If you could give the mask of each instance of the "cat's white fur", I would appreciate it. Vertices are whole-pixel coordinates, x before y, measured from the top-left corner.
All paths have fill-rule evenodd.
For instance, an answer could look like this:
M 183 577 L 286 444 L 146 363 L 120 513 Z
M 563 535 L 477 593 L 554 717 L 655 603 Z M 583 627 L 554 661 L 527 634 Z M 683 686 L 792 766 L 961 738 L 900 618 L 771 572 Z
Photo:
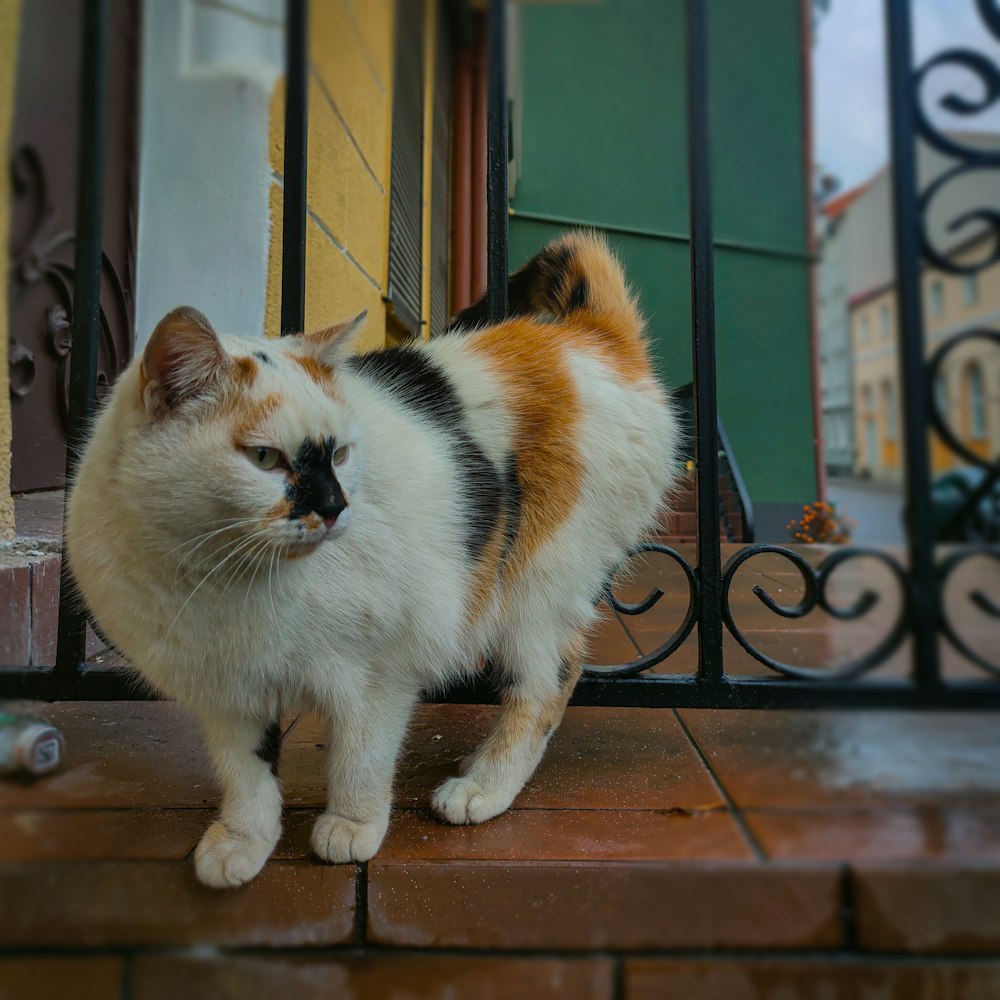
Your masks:
M 322 713 L 330 722 L 328 808 L 315 825 L 312 842 L 319 856 L 334 862 L 365 861 L 377 851 L 388 826 L 394 765 L 420 692 L 442 687 L 488 655 L 501 661 L 512 685 L 495 732 L 433 798 L 435 811 L 452 823 L 482 822 L 507 808 L 537 765 L 549 736 L 502 721 L 510 710 L 534 720 L 547 704 L 560 703 L 559 660 L 595 620 L 594 600 L 608 574 L 654 523 L 674 471 L 678 432 L 663 392 L 653 379 L 629 385 L 592 351 L 570 351 L 569 367 L 584 411 L 575 431 L 584 474 L 578 500 L 556 531 L 532 557 L 501 601 L 498 588 L 486 613 L 471 623 L 466 609 L 474 567 L 466 550 L 460 476 L 443 429 L 341 363 L 355 330 L 318 345 L 301 336 L 276 343 L 231 336 L 217 337 L 228 359 L 265 350 L 271 363 L 259 365 L 251 397 L 281 394 L 282 404 L 265 422 L 266 440 L 293 453 L 304 438 L 332 436 L 351 445 L 348 461 L 336 472 L 351 505 L 333 529 L 290 521 L 263 524 L 261 517 L 282 498 L 282 476 L 257 469 L 231 442 L 232 422 L 212 417 L 209 391 L 164 414 L 152 396 L 139 358 L 124 372 L 96 423 L 69 505 L 68 557 L 83 594 L 110 637 L 149 682 L 199 715 L 224 791 L 222 809 L 195 852 L 197 875 L 211 886 L 238 886 L 259 872 L 280 835 L 281 786 L 257 751 L 267 723 L 302 707 Z M 466 411 L 466 429 L 497 467 L 512 450 L 513 425 L 502 381 L 460 335 L 448 335 L 423 348 L 454 384 Z M 289 356 L 312 353 L 334 369 L 335 394 L 323 391 Z M 205 537 L 228 520 L 247 522 Z

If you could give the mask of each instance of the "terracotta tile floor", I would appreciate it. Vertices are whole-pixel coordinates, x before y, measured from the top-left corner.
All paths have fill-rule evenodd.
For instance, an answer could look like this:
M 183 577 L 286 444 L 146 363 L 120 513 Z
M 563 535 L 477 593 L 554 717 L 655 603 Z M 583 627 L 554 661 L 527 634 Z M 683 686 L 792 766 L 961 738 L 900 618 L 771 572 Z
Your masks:
M 494 707 L 423 705 L 399 768 L 391 830 L 378 856 L 366 866 L 325 866 L 309 853 L 308 832 L 323 803 L 324 728 L 313 716 L 289 721 L 280 770 L 287 805 L 284 836 L 265 872 L 246 889 L 223 894 L 195 882 L 189 856 L 218 803 L 217 791 L 195 723 L 177 705 L 161 703 L 63 703 L 40 707 L 67 735 L 67 759 L 61 772 L 37 782 L 0 781 L 0 997 L 65 996 L 66 983 L 79 983 L 79 996 L 245 996 L 262 983 L 279 984 L 297 996 L 391 996 L 402 982 L 407 996 L 741 997 L 1000 996 L 1000 716 L 985 714 L 731 712 L 571 708 L 540 768 L 510 811 L 483 826 L 455 828 L 438 823 L 426 806 L 432 790 L 482 737 Z M 761 645 L 812 666 L 855 653 L 861 640 L 875 644 L 896 613 L 888 597 L 850 634 L 818 612 L 805 621 L 776 620 L 750 591 L 759 582 L 781 601 L 796 601 L 800 585 L 781 560 L 764 557 L 758 574 L 733 586 L 735 617 Z M 652 560 L 620 593 L 633 601 L 657 581 L 668 597 L 641 622 L 608 620 L 594 647 L 614 660 L 654 646 L 682 615 L 681 577 Z M 832 593 L 847 602 L 876 578 L 847 568 Z M 997 646 L 977 608 L 960 611 L 969 632 Z M 732 643 L 726 649 L 730 670 L 762 670 Z M 691 640 L 662 669 L 694 669 Z M 980 566 L 962 586 L 996 589 L 996 577 Z M 884 670 L 906 670 L 902 653 Z
M 205 891 L 193 881 L 189 857 L 218 800 L 196 724 L 173 703 L 58 703 L 44 709 L 67 736 L 66 767 L 46 780 L 0 782 L 0 937 L 9 946 L 123 948 L 195 945 L 332 945 L 363 940 L 385 946 L 520 949 L 839 948 L 861 932 L 899 948 L 986 952 L 1000 948 L 1000 734 L 994 716 L 570 709 L 541 767 L 510 812 L 483 826 L 454 828 L 439 823 L 426 808 L 429 792 L 481 736 L 495 708 L 429 705 L 420 709 L 400 770 L 391 833 L 369 866 L 324 866 L 309 854 L 308 831 L 322 804 L 323 729 L 316 718 L 302 717 L 286 735 L 280 772 L 288 804 L 284 838 L 262 877 L 236 894 Z M 843 924 L 845 872 L 852 882 L 857 927 Z

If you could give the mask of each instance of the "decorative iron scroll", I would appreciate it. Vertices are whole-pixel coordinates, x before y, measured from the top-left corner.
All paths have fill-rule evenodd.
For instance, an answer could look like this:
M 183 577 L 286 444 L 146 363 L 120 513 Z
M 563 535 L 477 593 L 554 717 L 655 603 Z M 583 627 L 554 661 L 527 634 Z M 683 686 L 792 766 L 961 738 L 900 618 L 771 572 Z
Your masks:
M 12 339 L 8 359 L 12 391 L 19 399 L 27 396 L 35 386 L 37 367 L 46 360 L 57 366 L 58 408 L 64 432 L 67 426 L 69 398 L 69 360 L 72 349 L 73 249 L 76 236 L 72 231 L 53 231 L 58 214 L 51 197 L 41 157 L 32 146 L 25 144 L 15 150 L 11 163 L 13 196 L 31 207 L 31 214 L 25 237 L 12 250 L 11 273 L 13 281 L 23 289 L 44 284 L 51 296 L 50 303 L 45 309 L 45 358 Z M 109 256 L 102 252 L 102 286 L 110 291 L 102 297 L 98 381 L 99 393 L 108 387 L 128 361 L 128 335 L 130 320 L 124 285 Z M 115 316 L 109 317 L 104 302 L 109 299 Z
M 962 564 L 975 557 L 983 557 L 994 560 L 1000 565 L 1000 547 L 976 547 L 956 551 L 943 560 L 939 567 L 940 581 L 940 590 L 942 595 L 941 630 L 954 647 L 967 658 L 988 673 L 1000 678 L 1000 660 L 990 660 L 972 648 L 958 633 L 943 600 L 945 587 L 952 573 Z M 974 590 L 967 595 L 970 602 L 986 615 L 996 620 L 1000 630 L 1000 606 L 981 590 Z
M 794 681 L 847 681 L 868 674 L 894 654 L 915 628 L 917 585 L 910 571 L 891 555 L 877 549 L 856 547 L 836 549 L 814 566 L 799 552 L 781 545 L 752 545 L 735 552 L 721 572 L 722 616 L 727 629 L 747 653 L 770 670 Z M 753 587 L 753 593 L 768 610 L 783 618 L 800 619 L 819 609 L 838 621 L 859 621 L 886 597 L 866 588 L 847 606 L 836 604 L 830 597 L 830 582 L 836 573 L 857 560 L 874 559 L 889 570 L 900 596 L 899 608 L 881 640 L 871 650 L 844 663 L 820 667 L 791 664 L 772 657 L 754 645 L 735 619 L 731 590 L 739 569 L 754 558 L 768 553 L 789 562 L 801 578 L 804 596 L 792 605 L 781 605 L 759 584 Z M 978 97 L 949 90 L 937 99 L 942 110 L 969 118 L 1000 105 L 1000 67 L 988 56 L 968 49 L 952 48 L 934 55 L 912 73 L 912 93 L 916 132 L 926 143 L 955 162 L 922 191 L 915 191 L 916 223 L 921 251 L 928 264 L 949 274 L 972 275 L 1000 260 L 1000 205 L 975 207 L 947 223 L 944 232 L 955 233 L 971 225 L 976 236 L 990 240 L 989 253 L 976 261 L 952 260 L 933 242 L 929 217 L 933 201 L 945 188 L 965 176 L 1000 169 L 1000 149 L 978 148 L 936 126 L 922 101 L 929 79 L 941 68 L 959 69 L 979 81 Z M 681 569 L 689 589 L 688 605 L 682 624 L 657 650 L 640 656 L 631 663 L 587 670 L 594 677 L 629 677 L 651 669 L 677 650 L 706 612 L 699 590 L 699 573 L 674 549 L 650 542 L 636 550 L 630 558 L 653 552 L 669 556 Z M 980 669 L 1000 678 L 1000 663 L 976 651 L 960 635 L 943 599 L 945 587 L 957 568 L 978 555 L 1000 563 L 1000 549 L 980 546 L 953 551 L 937 568 L 939 630 L 953 646 Z M 983 488 L 988 492 L 1000 477 L 1000 457 L 986 458 L 972 449 L 948 425 L 933 391 L 928 391 L 926 411 L 931 425 L 952 453 L 987 473 Z M 950 337 L 926 361 L 927 385 L 933 387 L 949 355 L 959 346 L 977 340 L 1000 348 L 1000 330 L 970 329 Z M 642 615 L 665 596 L 658 587 L 637 604 L 620 602 L 608 587 L 604 599 L 620 615 Z M 1000 7 L 992 0 L 972 0 L 988 33 L 1000 43 Z M 969 602 L 990 619 L 1000 621 L 1000 604 L 980 589 L 966 595 Z M 907 220 L 899 219 L 896 226 L 907 226 Z
M 861 676 L 885 662 L 901 645 L 909 633 L 913 611 L 913 585 L 906 571 L 895 558 L 880 549 L 850 547 L 833 550 L 814 568 L 800 552 L 780 545 L 758 544 L 748 546 L 735 553 L 724 567 L 722 579 L 723 620 L 728 630 L 746 652 L 771 670 L 789 678 L 814 681 L 844 681 Z M 847 607 L 838 606 L 830 597 L 828 589 L 835 572 L 851 561 L 872 558 L 889 569 L 898 586 L 901 597 L 899 610 L 885 636 L 872 650 L 843 664 L 819 668 L 786 663 L 769 656 L 750 641 L 735 620 L 731 604 L 731 589 L 738 570 L 750 559 L 765 554 L 773 554 L 789 561 L 801 577 L 804 588 L 802 599 L 792 605 L 781 605 L 758 583 L 752 591 L 763 605 L 775 614 L 788 619 L 801 619 L 818 608 L 840 621 L 858 621 L 876 607 L 884 596 L 867 588 Z M 696 570 L 674 548 L 655 542 L 645 542 L 629 555 L 630 560 L 652 552 L 668 556 L 680 567 L 688 587 L 688 602 L 682 623 L 657 649 L 628 663 L 611 666 L 588 666 L 587 673 L 592 676 L 610 678 L 632 677 L 664 661 L 684 643 L 702 613 Z M 609 583 L 602 597 L 618 614 L 633 616 L 645 614 L 665 596 L 657 586 L 641 602 L 629 603 L 617 599 Z M 982 593 L 974 598 L 981 607 L 990 609 L 994 607 Z
M 912 615 L 912 584 L 906 572 L 894 558 L 880 550 L 857 547 L 835 549 L 814 568 L 800 553 L 782 546 L 765 544 L 747 547 L 734 555 L 728 562 L 723 573 L 723 615 L 727 628 L 745 650 L 757 660 L 780 674 L 802 680 L 844 680 L 857 677 L 877 667 L 898 649 L 908 633 Z M 747 560 L 765 553 L 775 554 L 791 562 L 801 576 L 805 588 L 803 598 L 794 605 L 779 605 L 760 584 L 753 587 L 753 592 L 765 607 L 784 618 L 800 619 L 818 607 L 838 620 L 855 621 L 862 618 L 880 602 L 882 596 L 871 589 L 865 589 L 849 607 L 837 607 L 828 596 L 829 583 L 836 570 L 851 561 L 867 558 L 875 559 L 890 569 L 902 593 L 900 610 L 887 635 L 872 651 L 837 667 L 823 668 L 800 667 L 776 660 L 754 646 L 735 622 L 729 599 L 731 587 L 737 571 Z
M 688 587 L 688 605 L 681 625 L 653 652 L 641 656 L 630 663 L 611 666 L 588 666 L 584 671 L 590 675 L 605 678 L 632 676 L 643 672 L 663 661 L 679 648 L 690 634 L 701 613 L 698 578 L 695 571 L 683 556 L 671 547 L 655 542 L 649 541 L 643 543 L 630 553 L 629 560 L 639 557 L 647 553 L 657 553 L 670 557 L 681 569 Z M 635 603 L 623 602 L 617 598 L 609 581 L 602 595 L 603 600 L 617 613 L 632 616 L 642 615 L 656 605 L 664 596 L 663 591 L 655 587 L 642 601 Z
M 944 67 L 962 70 L 976 78 L 983 92 L 979 97 L 953 92 L 945 94 L 938 99 L 939 107 L 955 115 L 971 118 L 1000 104 L 1000 66 L 983 54 L 968 49 L 954 48 L 940 53 L 928 60 L 915 74 L 915 110 L 918 135 L 937 150 L 958 162 L 942 174 L 920 194 L 922 253 L 934 267 L 951 274 L 973 274 L 1000 260 L 1000 211 L 997 206 L 983 206 L 964 213 L 949 223 L 947 229 L 952 233 L 972 223 L 980 222 L 992 236 L 993 244 L 989 255 L 978 261 L 963 263 L 950 258 L 935 247 L 929 233 L 928 216 L 931 204 L 939 192 L 960 177 L 1000 168 L 1000 150 L 979 148 L 966 144 L 933 123 L 921 100 L 925 83 L 937 69 Z M 1000 43 L 1000 9 L 990 0 L 975 0 L 979 15 L 989 33 Z
M 934 148 L 957 161 L 919 196 L 923 256 L 935 267 L 948 273 L 970 275 L 981 271 L 1000 260 L 1000 197 L 997 205 L 978 207 L 964 213 L 947 225 L 950 232 L 978 222 L 981 234 L 991 239 L 990 253 L 974 261 L 962 262 L 949 258 L 933 246 L 929 233 L 928 213 L 935 195 L 958 178 L 987 170 L 996 176 L 994 190 L 1000 191 L 1000 149 L 976 148 L 935 126 L 921 101 L 924 84 L 932 73 L 942 67 L 957 68 L 974 77 L 979 85 L 979 97 L 950 91 L 939 98 L 938 105 L 952 114 L 970 118 L 1000 105 L 1000 65 L 982 53 L 963 48 L 947 50 L 929 59 L 915 74 L 915 100 L 918 134 Z M 977 328 L 956 333 L 939 346 L 927 362 L 928 410 L 931 425 L 946 447 L 965 462 L 985 471 L 983 485 L 972 493 L 960 516 L 968 518 L 977 512 L 973 509 L 987 498 L 1000 478 L 1000 455 L 989 458 L 977 453 L 952 430 L 933 389 L 942 373 L 948 356 L 961 345 L 979 340 L 1000 349 L 1000 330 Z M 945 585 L 958 566 L 977 556 L 1000 561 L 1000 552 L 993 547 L 965 548 L 950 554 L 938 565 L 941 632 L 962 655 L 982 669 L 1000 678 L 1000 661 L 990 660 L 972 648 L 960 635 L 944 600 Z M 975 0 L 977 12 L 988 33 L 1000 43 L 1000 10 L 992 0 Z M 1000 620 L 1000 607 L 980 589 L 966 595 L 968 601 L 989 617 Z

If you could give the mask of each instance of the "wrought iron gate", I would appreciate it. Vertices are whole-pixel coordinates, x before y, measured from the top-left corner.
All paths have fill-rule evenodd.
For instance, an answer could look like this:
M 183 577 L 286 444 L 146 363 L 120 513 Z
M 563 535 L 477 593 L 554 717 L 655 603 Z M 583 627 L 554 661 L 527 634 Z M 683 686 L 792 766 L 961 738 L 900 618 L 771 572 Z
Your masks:
M 911 0 L 885 0 L 891 113 L 896 269 L 900 307 L 909 541 L 905 559 L 881 550 L 850 547 L 835 550 L 814 567 L 800 552 L 774 544 L 743 547 L 723 566 L 719 530 L 719 445 L 716 391 L 712 209 L 709 134 L 707 0 L 686 0 L 694 434 L 699 532 L 695 567 L 674 549 L 651 542 L 639 549 L 675 561 L 687 586 L 687 607 L 681 624 L 654 652 L 616 668 L 588 668 L 573 697 L 574 704 L 691 707 L 1000 709 L 1000 659 L 976 651 L 955 627 L 942 599 L 945 586 L 959 567 L 976 557 L 1000 562 L 1000 547 L 956 547 L 940 557 L 935 548 L 930 489 L 929 429 L 932 425 L 951 449 L 984 469 L 993 480 L 1000 476 L 1000 457 L 988 462 L 964 448 L 948 430 L 929 389 L 945 355 L 961 340 L 977 337 L 1000 344 L 1000 331 L 978 330 L 956 336 L 925 361 L 920 279 L 922 261 L 951 272 L 972 273 L 1000 259 L 1000 214 L 978 212 L 996 239 L 989 259 L 965 266 L 939 256 L 927 234 L 927 207 L 939 188 L 965 171 L 1000 168 L 1000 153 L 968 148 L 936 128 L 921 106 L 920 90 L 927 74 L 940 65 L 957 65 L 979 77 L 986 95 L 982 100 L 946 96 L 950 111 L 970 115 L 1000 101 L 1000 68 L 981 54 L 963 50 L 945 51 L 915 70 L 911 59 Z M 885 596 L 867 590 L 846 607 L 830 596 L 831 580 L 841 567 L 864 558 L 879 561 L 894 582 L 899 612 L 875 649 L 828 671 L 780 662 L 754 646 L 736 619 L 731 598 L 734 578 L 742 566 L 765 554 L 786 561 L 800 575 L 805 595 L 794 605 L 782 606 L 759 585 L 753 590 L 766 609 L 783 619 L 799 619 L 818 609 L 843 622 L 863 619 Z M 70 395 L 71 443 L 79 445 L 95 403 L 101 251 L 101 140 L 105 125 L 108 0 L 87 0 L 81 122 L 95 141 L 82 145 L 73 340 L 84 349 L 73 350 Z M 305 187 L 307 120 L 307 5 L 305 0 L 288 0 L 284 215 L 281 326 L 285 333 L 303 328 L 305 285 Z M 504 74 L 505 0 L 489 0 L 488 301 L 491 319 L 501 321 L 507 309 L 507 107 Z M 64 579 L 60 610 L 58 664 L 50 671 L 0 671 L 0 696 L 95 699 L 141 697 L 125 675 L 92 669 L 84 660 L 84 617 Z M 956 165 L 924 191 L 918 189 L 916 167 L 917 136 L 955 159 Z M 722 643 L 726 631 L 768 671 L 761 676 L 727 675 Z M 698 668 L 692 675 L 653 671 L 690 637 L 697 626 Z M 949 643 L 982 674 L 975 680 L 946 680 L 942 674 L 942 643 Z M 912 665 L 907 678 L 880 680 L 868 676 L 910 640 Z M 983 591 L 964 595 L 995 627 L 1000 651 L 1000 606 Z M 987 31 L 1000 42 L 1000 11 L 991 0 L 972 0 Z M 642 615 L 664 597 L 656 590 L 641 602 L 627 605 L 608 592 L 606 598 L 620 615 Z M 489 701 L 494 696 L 484 681 L 466 685 L 445 696 L 450 701 Z

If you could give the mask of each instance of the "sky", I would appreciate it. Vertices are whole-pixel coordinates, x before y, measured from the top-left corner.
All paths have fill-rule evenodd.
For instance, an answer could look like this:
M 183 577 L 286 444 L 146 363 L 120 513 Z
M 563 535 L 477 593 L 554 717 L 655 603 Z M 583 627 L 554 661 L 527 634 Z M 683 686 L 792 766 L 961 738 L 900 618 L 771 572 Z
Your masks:
M 830 0 L 830 9 L 819 22 L 817 39 L 813 51 L 813 98 L 815 158 L 822 170 L 838 178 L 844 191 L 872 176 L 888 159 L 888 151 L 883 12 L 883 0 Z M 953 47 L 972 48 L 1000 63 L 1000 40 L 989 34 L 976 12 L 976 0 L 913 0 L 915 56 L 918 65 L 937 53 Z M 982 86 L 973 75 L 961 70 L 942 68 L 928 79 L 924 107 L 932 110 L 935 96 L 951 89 L 971 98 L 982 95 Z M 960 118 L 936 109 L 931 118 L 944 127 L 1000 132 L 1000 106 L 971 118 Z M 1000 0 L 989 0 L 999 7 Z

